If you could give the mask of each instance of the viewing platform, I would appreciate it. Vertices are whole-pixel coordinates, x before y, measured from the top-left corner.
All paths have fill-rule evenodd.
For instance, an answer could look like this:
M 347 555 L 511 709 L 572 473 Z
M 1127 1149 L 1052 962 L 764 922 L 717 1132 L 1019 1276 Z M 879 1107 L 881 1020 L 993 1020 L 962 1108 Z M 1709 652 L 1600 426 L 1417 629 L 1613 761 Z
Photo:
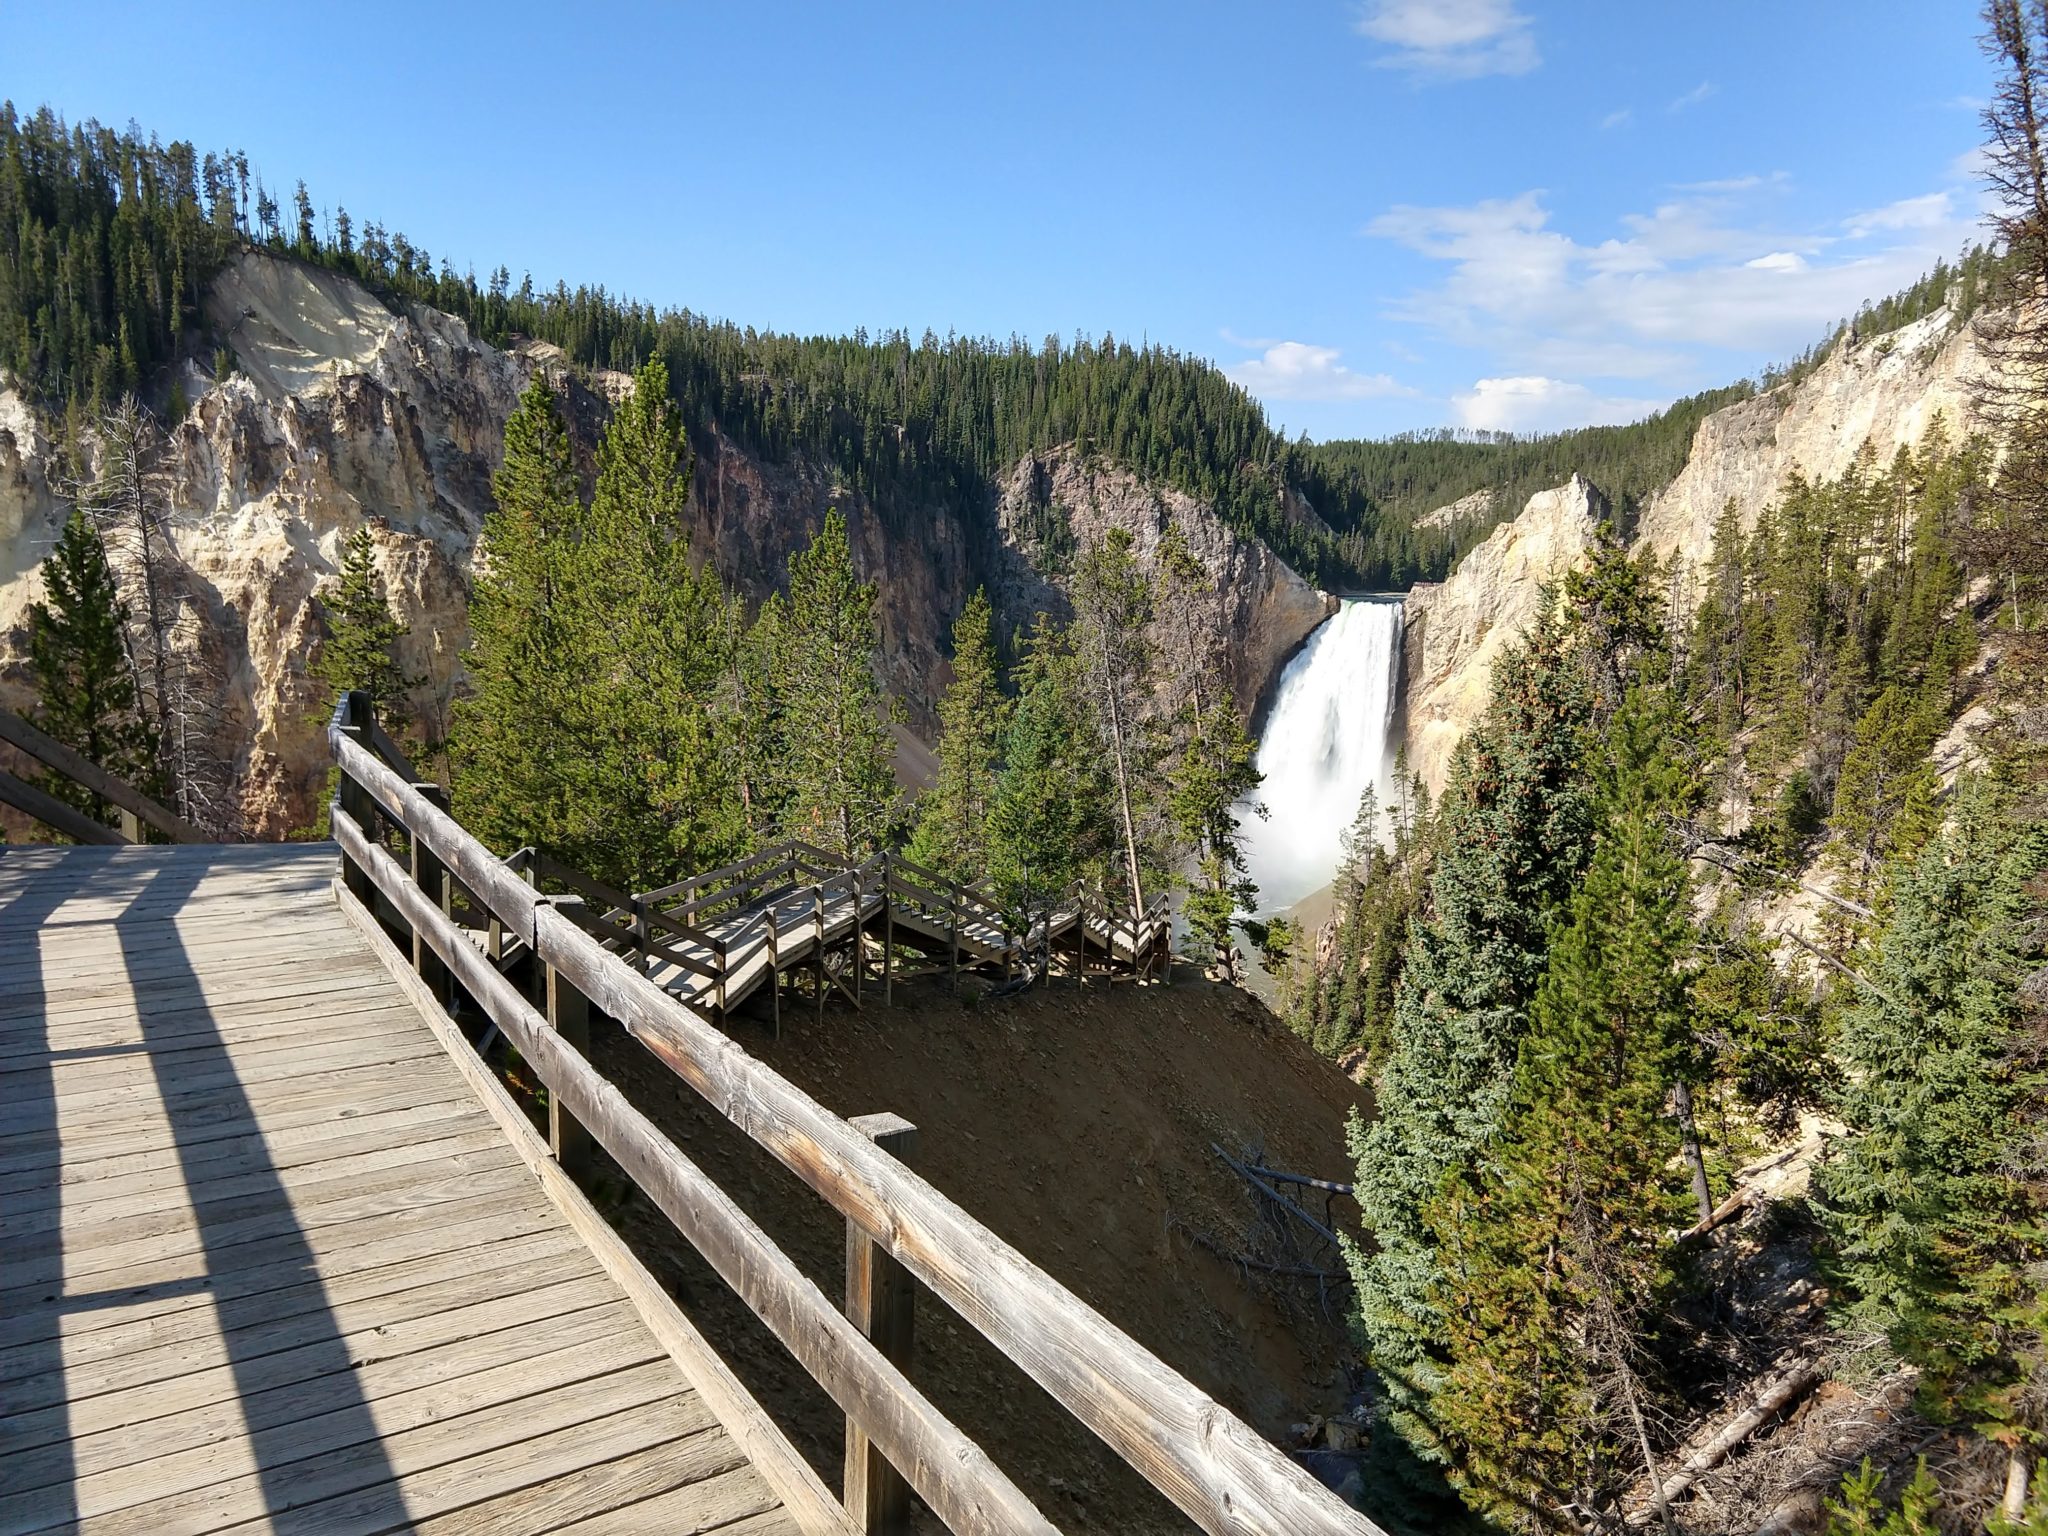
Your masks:
M 841 1119 L 749 1054 L 721 1022 L 747 994 L 779 1016 L 786 972 L 808 971 L 816 1003 L 895 985 L 906 967 L 1011 974 L 1031 961 L 1143 980 L 1164 967 L 1165 914 L 1117 920 L 1077 892 L 1021 937 L 974 890 L 886 856 L 851 868 L 795 843 L 664 892 L 622 897 L 524 851 L 501 859 L 466 833 L 352 694 L 335 715 L 334 844 L 223 846 L 4 712 L 0 738 L 121 813 L 119 830 L 6 773 L 0 795 L 78 844 L 0 849 L 0 1532 L 722 1533 L 726 1536 L 908 1536 L 917 1504 L 962 1536 L 1058 1529 L 915 1383 L 950 1367 L 913 1349 L 912 1298 L 951 1309 L 1210 1536 L 1373 1536 L 1375 1526 L 905 1164 L 915 1129 L 887 1112 Z M 607 1187 L 626 1181 L 686 1239 L 846 1415 L 841 1486 L 830 1488 L 591 1202 L 601 1158 Z M 621 1030 L 811 1190 L 846 1231 L 846 1291 L 830 1296 L 588 1060 L 591 1029 Z M 491 1059 L 499 1038 L 517 1051 L 520 1098 Z

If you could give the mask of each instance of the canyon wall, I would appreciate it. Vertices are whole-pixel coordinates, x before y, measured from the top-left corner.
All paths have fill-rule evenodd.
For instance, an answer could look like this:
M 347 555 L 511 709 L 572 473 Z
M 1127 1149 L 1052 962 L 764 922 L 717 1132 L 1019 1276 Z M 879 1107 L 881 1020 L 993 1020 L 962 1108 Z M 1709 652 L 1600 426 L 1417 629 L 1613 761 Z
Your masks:
M 420 304 L 394 309 L 343 275 L 252 252 L 235 258 L 208 289 L 208 323 L 232 349 L 236 369 L 222 382 L 187 364 L 177 382 L 190 406 L 168 436 L 163 462 L 180 573 L 181 641 L 200 657 L 219 697 L 211 721 L 218 749 L 234 763 L 248 835 L 274 837 L 311 822 L 325 774 L 324 691 L 307 673 L 325 633 L 318 593 L 355 529 L 369 527 L 394 612 L 410 630 L 399 659 L 422 684 L 411 704 L 424 732 L 441 734 L 460 686 L 470 568 L 502 447 L 502 426 L 536 369 L 556 379 L 585 472 L 610 408 L 632 385 L 619 373 L 573 374 L 558 348 L 529 342 L 504 351 L 479 342 L 460 321 Z M 1113 525 L 1128 528 L 1148 558 L 1171 519 L 1216 581 L 1238 686 L 1249 703 L 1330 605 L 1259 541 L 1236 535 L 1199 499 L 1150 485 L 1120 466 L 1061 449 L 1024 458 L 983 505 L 874 506 L 827 463 L 762 461 L 710 424 L 694 436 L 697 458 L 688 507 L 694 548 L 737 590 L 757 602 L 786 577 L 786 563 L 836 506 L 846 517 L 856 565 L 878 587 L 883 681 L 908 706 L 902 769 L 916 779 L 945 681 L 950 624 L 977 586 L 988 589 L 1005 636 L 1042 608 L 1062 613 L 1065 552 Z M 0 378 L 0 703 L 28 708 L 27 607 L 41 593 L 38 572 L 70 506 L 52 426 Z
M 1690 611 L 1701 588 L 1689 573 L 1710 557 L 1715 523 L 1731 500 L 1748 531 L 1794 474 L 1820 482 L 1842 476 L 1866 451 L 1886 460 L 1901 446 L 1917 448 L 1938 422 L 1954 443 L 1978 425 L 1971 386 L 1987 366 L 1983 329 L 1940 310 L 1887 335 L 1843 338 L 1809 374 L 1711 414 L 1698 427 L 1684 468 L 1642 509 L 1632 548 L 1655 556 L 1672 568 L 1671 589 L 1680 607 Z M 1409 764 L 1439 794 L 1457 743 L 1485 706 L 1494 656 L 1535 617 L 1541 588 L 1584 559 L 1609 506 L 1598 489 L 1576 475 L 1567 485 L 1533 496 L 1519 515 L 1464 557 L 1445 582 L 1417 586 L 1407 599 L 1401 715 Z M 1461 502 L 1437 515 L 1456 516 Z

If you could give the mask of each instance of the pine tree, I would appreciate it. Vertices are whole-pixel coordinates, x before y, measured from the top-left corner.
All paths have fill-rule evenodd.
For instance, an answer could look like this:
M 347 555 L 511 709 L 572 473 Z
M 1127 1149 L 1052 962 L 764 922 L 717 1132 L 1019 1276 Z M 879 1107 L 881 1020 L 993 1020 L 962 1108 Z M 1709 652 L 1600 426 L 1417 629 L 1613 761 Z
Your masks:
M 1153 658 L 1148 636 L 1152 615 L 1152 586 L 1136 559 L 1130 533 L 1114 527 L 1083 551 L 1073 582 L 1075 656 L 1110 776 L 1121 845 L 1119 882 L 1134 914 L 1144 911 L 1148 871 L 1156 866 L 1150 832 L 1161 747 L 1144 714 L 1151 690 Z
M 1912 690 L 1894 684 L 1879 695 L 1856 726 L 1853 743 L 1840 770 L 1830 821 L 1837 836 L 1833 862 L 1850 877 L 1850 895 L 1866 895 L 1881 865 L 1896 852 L 1916 850 L 1939 819 L 1933 805 L 1939 784 L 1927 755 L 1940 731 L 1939 719 Z
M 917 825 L 907 851 L 910 858 L 961 881 L 978 881 L 986 877 L 989 853 L 988 820 L 996 789 L 1008 714 L 991 633 L 992 612 L 984 594 L 978 590 L 969 600 L 953 627 L 953 678 L 939 704 L 938 772 L 935 783 L 920 801 Z
M 2018 822 L 1989 783 L 1965 780 L 1942 832 L 1897 870 L 1890 914 L 1854 1003 L 1841 1017 L 1840 1048 L 1848 1069 L 1838 1111 L 1851 1130 L 1817 1181 L 1843 1295 L 1837 1324 L 1853 1338 L 1877 1340 L 1922 1371 L 1923 1395 L 1939 1415 L 1967 1412 L 1980 1422 L 2006 1426 L 2019 1442 L 2048 1428 L 2038 1420 L 2043 1306 L 2034 1269 L 2048 1257 L 2040 1189 L 2028 1181 L 2029 1159 L 2047 1121 L 2033 1023 L 2022 1015 L 2018 988 L 2040 966 L 2040 878 L 2048 866 L 2048 826 Z
M 1425 1410 L 1439 1383 L 1445 1323 L 1428 1209 L 1447 1179 L 1469 1171 L 1501 1132 L 1530 997 L 1544 970 L 1550 915 L 1568 898 L 1586 856 L 1592 821 L 1583 758 L 1591 692 L 1570 655 L 1566 623 L 1552 611 L 1495 663 L 1489 711 L 1460 746 L 1439 812 L 1427 912 L 1411 927 L 1397 1001 L 1391 1053 L 1378 1081 L 1378 1119 L 1368 1128 L 1354 1117 L 1349 1134 L 1365 1222 L 1378 1248 L 1350 1256 L 1372 1363 L 1387 1384 L 1390 1421 L 1400 1437 L 1426 1458 L 1442 1459 Z
M 586 727 L 584 688 L 592 662 L 573 606 L 575 566 L 584 520 L 567 432 L 547 377 L 537 371 L 506 424 L 504 460 L 493 482 L 494 503 L 485 516 L 469 608 L 471 643 L 465 658 L 472 689 L 454 708 L 455 786 L 461 817 L 487 844 L 503 850 L 531 844 L 567 858 L 574 785 L 564 766 Z
M 155 788 L 156 752 L 152 733 L 141 713 L 126 643 L 129 619 L 97 530 L 83 511 L 74 509 L 40 572 L 44 598 L 29 605 L 29 664 L 38 694 L 37 722 L 44 731 L 115 777 L 145 791 Z M 97 795 L 54 771 L 42 777 L 42 788 L 98 820 L 106 820 L 110 809 Z
M 1165 758 L 1167 812 L 1181 848 L 1193 857 L 1194 871 L 1182 913 L 1192 937 L 1210 951 L 1214 973 L 1229 981 L 1238 979 L 1237 951 L 1232 936 L 1236 915 L 1255 906 L 1258 888 L 1249 878 L 1241 819 L 1244 808 L 1263 780 L 1256 766 L 1257 747 L 1229 685 L 1222 663 L 1223 632 L 1213 584 L 1176 526 L 1170 525 L 1161 542 L 1159 623 L 1168 695 L 1172 703 L 1169 749 Z M 1264 815 L 1264 806 L 1254 805 L 1253 814 Z
M 374 565 L 374 540 L 367 525 L 359 526 L 345 542 L 337 575 L 320 593 L 328 633 L 309 671 L 335 694 L 356 690 L 369 694 L 384 719 L 402 718 L 402 699 L 417 681 L 407 676 L 396 658 L 396 647 L 408 634 L 390 608 L 384 585 Z
M 727 623 L 725 596 L 712 570 L 694 565 L 685 516 L 692 466 L 663 362 L 652 358 L 637 371 L 632 392 L 616 409 L 599 446 L 593 496 L 573 561 L 572 620 L 590 636 L 578 649 L 590 660 L 582 688 L 583 750 L 566 764 L 574 775 L 572 844 L 581 867 L 605 880 L 637 891 L 730 861 L 745 841 L 745 828 L 717 706 L 722 679 L 719 658 Z
M 1032 967 L 1041 973 L 1049 963 L 1048 923 L 1082 874 L 1100 861 L 1115 841 L 1111 791 L 1080 680 L 1080 666 L 1066 638 L 1041 613 L 1020 666 L 1019 691 L 1006 734 L 1004 760 L 988 822 L 990 882 L 1018 930 L 1028 935 L 1038 951 Z
M 779 708 L 777 758 L 786 783 L 785 830 L 850 859 L 861 859 L 886 842 L 896 819 L 892 737 L 886 722 L 884 696 L 874 670 L 880 639 L 874 585 L 859 582 L 853 568 L 845 519 L 834 509 L 807 549 L 791 557 L 789 598 L 776 635 L 773 682 Z
M 1599 775 L 1600 833 L 1532 1002 L 1515 1072 L 1512 1102 L 1491 1158 L 1451 1173 L 1424 1216 L 1440 1247 L 1433 1300 L 1446 1322 L 1445 1365 L 1427 1412 L 1473 1509 L 1510 1525 L 1568 1524 L 1561 1505 L 1598 1508 L 1634 1477 L 1658 1478 L 1647 1428 L 1649 1395 L 1640 1372 L 1640 1323 L 1661 1282 L 1663 1234 L 1678 1210 L 1669 1172 L 1681 1140 L 1666 1107 L 1689 1034 L 1685 991 L 1691 937 L 1685 864 L 1669 843 L 1668 821 L 1686 803 L 1685 773 L 1666 748 L 1670 714 L 1637 688 L 1622 704 Z

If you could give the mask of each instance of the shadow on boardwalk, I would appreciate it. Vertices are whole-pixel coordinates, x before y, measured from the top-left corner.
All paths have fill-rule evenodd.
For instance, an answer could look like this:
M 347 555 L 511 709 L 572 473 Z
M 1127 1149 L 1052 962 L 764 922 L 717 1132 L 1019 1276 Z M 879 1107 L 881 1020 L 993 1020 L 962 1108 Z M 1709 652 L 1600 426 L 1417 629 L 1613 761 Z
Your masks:
M 79 849 L 50 865 L 0 857 L 0 966 L 12 972 L 0 1010 L 0 1068 L 12 1086 L 0 1113 L 0 1167 L 40 1164 L 46 1187 L 64 1178 L 65 1135 L 81 1128 L 63 1115 L 61 1075 L 65 1062 L 146 1051 L 155 1099 L 139 1098 L 136 1113 L 157 1122 L 175 1154 L 178 1174 L 163 1170 L 163 1206 L 188 1208 L 198 1250 L 187 1278 L 122 1289 L 119 1269 L 66 1284 L 67 1260 L 56 1227 L 36 1239 L 0 1241 L 0 1313 L 11 1319 L 0 1372 L 0 1532 L 70 1529 L 92 1515 L 79 1499 L 62 1341 L 66 1318 L 91 1309 L 133 1307 L 195 1289 L 209 1294 L 249 1453 L 275 1533 L 311 1530 L 313 1520 L 293 1515 L 294 1486 L 303 1479 L 306 1419 L 322 1420 L 319 1444 L 350 1447 L 360 1481 L 350 1504 L 354 1529 L 405 1530 L 408 1514 L 316 1265 L 314 1251 L 258 1125 L 256 1113 L 177 920 L 214 866 L 200 858 L 125 859 L 113 851 Z M 106 982 L 124 976 L 140 1044 L 70 1048 L 53 999 L 88 955 L 104 958 Z M 70 958 L 63 974 L 52 975 L 38 933 L 53 926 Z M 290 1327 L 272 1327 L 277 1296 L 292 1295 Z M 94 906 L 71 917 L 64 904 L 82 895 Z M 271 1412 L 269 1395 L 287 1392 L 290 1410 Z M 286 1347 L 293 1353 L 288 1373 L 272 1369 Z M 82 1185 L 60 1189 L 60 1199 L 73 1204 Z

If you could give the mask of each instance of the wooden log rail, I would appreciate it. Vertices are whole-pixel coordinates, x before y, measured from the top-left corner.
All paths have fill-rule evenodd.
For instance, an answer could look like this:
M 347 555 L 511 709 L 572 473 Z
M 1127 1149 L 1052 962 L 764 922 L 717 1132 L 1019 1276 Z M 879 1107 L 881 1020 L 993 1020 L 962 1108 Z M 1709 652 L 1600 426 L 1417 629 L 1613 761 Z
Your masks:
M 0 802 L 13 806 L 77 843 L 100 845 L 135 844 L 145 840 L 145 825 L 173 843 L 201 843 L 213 840 L 208 835 L 19 716 L 0 709 L 0 739 L 106 802 L 118 812 L 119 828 L 109 826 L 11 774 L 0 771 Z
M 379 893 L 505 1034 L 562 1109 L 662 1210 L 841 1407 L 853 1427 L 960 1536 L 1056 1530 L 986 1455 L 940 1414 L 895 1361 L 820 1291 L 732 1200 L 589 1064 L 574 1038 L 535 1008 L 381 844 L 373 828 L 381 818 L 401 827 L 515 941 L 526 945 L 560 988 L 617 1022 L 739 1129 L 795 1173 L 874 1247 L 962 1317 L 1211 1536 L 1377 1536 L 1377 1529 L 1222 1406 L 1114 1326 L 852 1123 L 830 1112 L 605 946 L 492 854 L 370 745 L 360 695 L 339 704 L 329 735 L 341 773 L 334 826 L 343 857 L 345 894 L 366 904 Z

